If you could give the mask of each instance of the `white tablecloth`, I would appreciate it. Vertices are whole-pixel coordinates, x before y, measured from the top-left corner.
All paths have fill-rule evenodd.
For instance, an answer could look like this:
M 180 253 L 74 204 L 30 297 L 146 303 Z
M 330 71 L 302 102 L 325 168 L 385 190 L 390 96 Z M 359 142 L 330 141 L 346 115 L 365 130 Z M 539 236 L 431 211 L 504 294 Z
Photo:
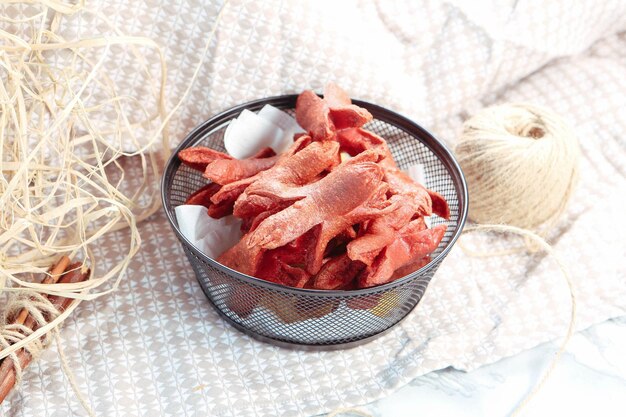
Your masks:
M 582 149 L 581 179 L 573 201 L 549 239 L 572 272 L 579 305 L 578 329 L 626 312 L 624 191 L 626 187 L 626 3 L 618 1 L 487 2 L 379 1 L 260 2 L 232 0 L 226 11 L 196 84 L 172 124 L 172 134 L 179 140 L 195 125 L 220 110 L 250 99 L 320 87 L 328 80 L 335 80 L 352 95 L 405 113 L 452 146 L 464 118 L 485 105 L 510 101 L 527 101 L 551 107 L 575 125 Z M 440 268 L 417 309 L 391 333 L 364 346 L 339 352 L 292 352 L 254 341 L 225 324 L 210 307 L 163 215 L 158 213 L 140 226 L 144 244 L 117 293 L 80 306 L 62 330 L 64 347 L 79 384 L 98 415 L 115 416 L 166 415 L 187 416 L 308 415 L 375 400 L 425 372 L 450 366 L 467 371 L 564 335 L 569 318 L 569 292 L 553 261 L 546 257 L 521 255 L 474 260 L 456 247 Z M 168 96 L 172 104 L 180 97 L 189 80 L 219 5 L 190 1 L 151 1 L 143 2 L 110 1 L 107 5 L 93 4 L 130 34 L 152 36 L 164 45 L 170 68 Z M 60 369 L 54 347 L 26 372 L 22 389 L 0 407 L 0 417 L 84 415 Z M 98 250 L 104 265 L 118 255 L 126 234 L 119 232 Z M 466 244 L 484 243 L 493 249 L 511 243 L 505 238 L 466 238 Z M 138 82 L 137 76 L 111 73 L 124 89 Z M 78 24 L 64 29 L 84 37 L 93 27 Z

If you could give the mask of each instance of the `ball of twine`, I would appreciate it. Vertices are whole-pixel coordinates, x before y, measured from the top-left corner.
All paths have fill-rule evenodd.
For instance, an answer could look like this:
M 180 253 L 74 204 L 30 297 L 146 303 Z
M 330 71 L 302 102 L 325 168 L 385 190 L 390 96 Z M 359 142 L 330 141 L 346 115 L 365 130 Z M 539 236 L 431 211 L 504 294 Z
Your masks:
M 577 178 L 579 154 L 579 147 L 573 129 L 559 116 L 551 111 L 534 105 L 515 103 L 485 108 L 465 122 L 455 153 L 467 180 L 470 198 L 469 207 L 469 218 L 478 223 L 506 224 L 526 229 L 537 230 L 542 225 L 552 225 L 563 211 L 572 193 Z
M 523 103 L 512 103 L 487 108 L 479 112 L 465 123 L 455 151 L 457 158 L 466 178 L 469 191 L 469 218 L 479 224 L 465 229 L 463 234 L 479 232 L 499 232 L 523 237 L 530 252 L 541 250 L 554 257 L 567 284 L 571 302 L 571 314 L 566 334 L 561 346 L 538 382 L 509 415 L 518 416 L 548 381 L 574 332 L 577 312 L 576 292 L 567 268 L 543 237 L 559 218 L 572 194 L 578 176 L 579 146 L 573 130 L 562 118 L 545 108 Z M 468 250 L 462 245 L 465 252 L 475 256 L 494 256 L 518 252 L 520 248 L 511 251 L 479 252 Z

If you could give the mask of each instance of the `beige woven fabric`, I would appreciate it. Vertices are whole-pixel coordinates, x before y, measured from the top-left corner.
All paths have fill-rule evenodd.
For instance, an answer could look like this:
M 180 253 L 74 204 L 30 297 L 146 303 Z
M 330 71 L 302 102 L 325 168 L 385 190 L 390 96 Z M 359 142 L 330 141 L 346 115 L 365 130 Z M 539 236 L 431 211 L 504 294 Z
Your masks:
M 578 329 L 626 312 L 626 283 L 623 205 L 626 183 L 626 4 L 622 1 L 492 1 L 467 2 L 411 1 L 231 1 L 195 86 L 172 126 L 173 135 L 180 140 L 192 127 L 218 111 L 250 99 L 320 87 L 328 80 L 335 80 L 353 95 L 405 113 L 452 146 L 463 120 L 482 106 L 510 101 L 527 101 L 548 107 L 570 120 L 578 132 L 582 153 L 580 183 L 561 222 L 549 238 L 571 269 L 579 300 Z M 80 386 L 98 415 L 115 416 L 173 415 L 178 416 L 289 416 L 310 415 L 374 400 L 423 373 L 449 366 L 468 370 L 564 335 L 569 314 L 568 291 L 553 262 L 540 256 L 515 256 L 480 259 L 469 258 L 457 247 L 445 261 L 416 310 L 390 334 L 364 346 L 345 351 L 321 353 L 288 351 L 253 341 L 221 321 L 204 296 L 164 216 L 159 214 L 140 226 L 145 244 L 133 263 L 128 277 L 114 295 L 83 304 L 62 331 L 68 359 Z M 187 84 L 219 5 L 213 2 L 152 0 L 144 2 L 109 1 L 99 7 L 130 34 L 150 35 L 164 44 L 169 62 L 169 99 L 175 102 Z M 23 388 L 0 408 L 0 417 L 84 415 L 60 370 L 54 348 L 25 373 Z M 468 237 L 464 244 L 496 249 L 511 242 L 502 237 Z M 119 255 L 119 244 L 126 237 L 121 231 L 99 250 L 103 263 Z M 139 82 L 132 73 L 112 74 L 122 86 Z M 78 20 L 70 30 L 84 36 L 91 28 Z

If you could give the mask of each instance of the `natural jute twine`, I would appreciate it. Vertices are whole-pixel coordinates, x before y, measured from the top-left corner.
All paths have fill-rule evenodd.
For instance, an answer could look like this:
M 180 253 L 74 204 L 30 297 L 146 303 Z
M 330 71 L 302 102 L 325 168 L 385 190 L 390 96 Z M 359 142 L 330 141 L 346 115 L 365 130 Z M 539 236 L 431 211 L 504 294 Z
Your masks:
M 572 194 L 578 173 L 579 147 L 574 131 L 560 116 L 547 109 L 529 104 L 514 103 L 490 107 L 482 110 L 466 122 L 455 148 L 455 154 L 467 180 L 470 198 L 469 209 L 469 219 L 482 224 L 505 224 L 535 231 L 544 237 L 559 218 Z
M 459 246 L 470 256 L 489 257 L 525 251 L 543 251 L 555 260 L 568 289 L 571 302 L 571 313 L 565 336 L 558 350 L 543 375 L 533 388 L 514 408 L 509 416 L 518 416 L 543 387 L 554 370 L 574 332 L 577 308 L 575 291 L 568 269 L 544 238 L 559 219 L 572 195 L 578 174 L 579 146 L 572 128 L 560 117 L 551 111 L 534 105 L 517 103 L 500 105 L 484 109 L 465 122 L 455 152 L 468 183 L 470 200 L 469 207 L 470 218 L 479 224 L 465 228 L 463 235 L 479 232 L 512 234 L 525 238 L 526 246 L 505 251 L 476 252 L 459 241 Z M 367 417 L 372 417 L 361 410 L 352 408 L 334 410 L 328 417 L 349 413 Z
M 44 296 L 36 292 L 25 293 L 21 292 L 9 298 L 8 303 L 4 306 L 2 318 L 0 320 L 0 348 L 5 349 L 22 340 L 29 335 L 33 333 L 32 329 L 24 325 L 15 323 L 11 324 L 11 318 L 15 317 L 25 308 L 34 319 L 35 323 L 39 326 L 45 325 L 50 320 L 58 316 L 59 312 L 51 302 Z M 51 338 L 51 334 L 47 333 L 41 338 L 39 338 L 28 344 L 24 348 L 35 360 L 39 357 L 42 351 L 49 345 Z M 20 383 L 22 376 L 22 371 L 19 360 L 15 352 L 12 352 L 8 357 L 13 361 L 16 377 L 16 384 Z
M 485 108 L 465 122 L 455 149 L 455 153 L 468 183 L 469 195 L 469 218 L 480 224 L 466 228 L 463 233 L 490 232 L 513 234 L 524 238 L 529 251 L 544 251 L 555 260 L 567 285 L 571 302 L 571 314 L 565 337 L 559 349 L 539 381 L 509 415 L 518 416 L 542 388 L 552 373 L 571 338 L 575 328 L 577 306 L 574 288 L 568 269 L 544 238 L 559 221 L 572 194 L 577 180 L 580 151 L 575 132 L 565 120 L 551 110 L 531 104 L 521 103 L 510 103 Z M 473 256 L 495 256 L 524 250 L 520 248 L 511 251 L 478 253 L 461 244 L 464 251 Z

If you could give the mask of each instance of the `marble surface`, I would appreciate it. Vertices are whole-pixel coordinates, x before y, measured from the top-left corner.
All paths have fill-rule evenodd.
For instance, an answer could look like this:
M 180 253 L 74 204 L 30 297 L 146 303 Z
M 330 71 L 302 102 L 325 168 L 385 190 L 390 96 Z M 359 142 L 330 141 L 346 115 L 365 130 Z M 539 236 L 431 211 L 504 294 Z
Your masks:
M 358 408 L 374 417 L 423 416 L 445 417 L 450 416 L 505 416 L 510 414 L 525 395 L 532 389 L 549 365 L 551 359 L 558 349 L 559 343 L 555 341 L 541 345 L 517 355 L 480 368 L 468 373 L 450 369 L 433 372 L 417 378 L 390 396 Z M 626 316 L 595 325 L 574 335 L 555 370 L 542 389 L 520 414 L 528 416 L 587 416 L 620 417 L 626 415 Z M 340 415 L 344 417 L 352 417 L 360 414 L 346 412 Z

